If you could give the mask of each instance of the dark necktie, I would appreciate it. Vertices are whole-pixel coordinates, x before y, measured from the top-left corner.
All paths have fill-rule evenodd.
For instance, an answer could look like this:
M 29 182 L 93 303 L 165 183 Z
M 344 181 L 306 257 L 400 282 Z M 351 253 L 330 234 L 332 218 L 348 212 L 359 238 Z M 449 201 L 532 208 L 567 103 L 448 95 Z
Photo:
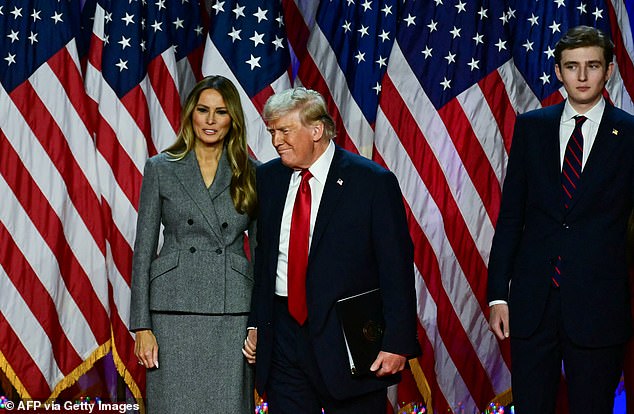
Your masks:
M 311 191 L 309 181 L 312 175 L 307 169 L 300 172 L 301 182 L 297 192 L 292 214 L 289 242 L 287 279 L 288 287 L 288 304 L 289 312 L 294 319 L 301 325 L 306 321 L 307 317 L 306 294 L 306 274 L 308 258 L 311 204 Z
M 575 117 L 575 126 L 572 134 L 568 141 L 564 155 L 561 177 L 562 197 L 565 209 L 568 209 L 573 198 L 578 188 L 580 181 L 582 169 L 583 143 L 582 125 L 588 119 L 584 116 L 579 115 Z M 562 259 L 559 255 L 555 261 L 554 270 L 552 281 L 555 286 L 559 286 L 561 275 Z
M 564 156 L 561 178 L 561 182 L 563 193 L 563 199 L 565 208 L 567 209 L 577 189 L 579 183 L 582 170 L 583 144 L 582 125 L 588 119 L 584 116 L 576 116 L 575 119 L 576 124 L 572 134 L 568 141 Z

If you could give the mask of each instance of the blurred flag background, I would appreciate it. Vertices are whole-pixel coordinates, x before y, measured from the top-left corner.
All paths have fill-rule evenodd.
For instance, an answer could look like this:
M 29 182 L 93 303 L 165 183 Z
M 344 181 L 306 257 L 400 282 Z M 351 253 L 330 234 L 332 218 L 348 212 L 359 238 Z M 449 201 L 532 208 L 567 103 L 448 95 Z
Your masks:
M 337 123 L 339 145 L 381 163 L 397 175 L 404 196 L 414 246 L 421 357 L 412 361 L 404 382 L 390 392 L 391 403 L 423 401 L 436 412 L 484 410 L 490 401 L 510 402 L 510 362 L 508 344 L 501 344 L 487 331 L 486 270 L 516 114 L 561 101 L 566 94 L 554 74 L 554 44 L 569 27 L 584 24 L 597 27 L 609 34 L 616 45 L 616 71 L 605 92 L 613 104 L 633 113 L 634 73 L 631 17 L 634 3 L 628 0 L 425 0 L 264 0 L 257 2 L 242 0 L 128 0 L 5 0 L 0 7 L 0 238 L 0 368 L 4 374 L 3 389 L 14 388 L 19 398 L 45 398 L 89 392 L 120 399 L 122 383 L 131 397 L 144 395 L 144 374 L 133 355 L 134 336 L 128 332 L 131 259 L 143 162 L 173 142 L 179 126 L 180 104 L 194 83 L 204 75 L 223 74 L 239 86 L 247 121 L 251 155 L 263 162 L 276 156 L 259 113 L 269 95 L 297 84 L 322 92 Z

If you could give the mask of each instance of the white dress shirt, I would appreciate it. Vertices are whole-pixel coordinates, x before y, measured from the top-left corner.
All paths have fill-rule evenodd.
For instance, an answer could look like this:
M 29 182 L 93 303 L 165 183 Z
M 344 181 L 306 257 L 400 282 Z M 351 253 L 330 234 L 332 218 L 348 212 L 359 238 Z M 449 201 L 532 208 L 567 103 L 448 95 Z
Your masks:
M 560 165 L 563 169 L 563 161 L 566 148 L 569 139 L 574 129 L 576 122 L 574 117 L 578 115 L 584 115 L 587 119 L 582 126 L 583 146 L 582 171 L 585 166 L 592 147 L 594 143 L 605 107 L 605 100 L 600 98 L 599 102 L 584 114 L 580 114 L 574 110 L 567 100 L 565 103 L 560 122 L 559 138 L 560 146 Z
M 606 104 L 602 97 L 599 102 L 584 114 L 578 113 L 570 104 L 568 100 L 566 100 L 560 120 L 559 136 L 560 158 L 560 168 L 563 168 L 563 161 L 566 147 L 576 124 L 574 117 L 578 115 L 584 115 L 587 119 L 582 126 L 582 134 L 584 138 L 583 143 L 582 166 L 582 171 L 585 166 L 596 137 L 597 133 Z M 506 304 L 506 300 L 494 300 L 488 303 L 490 307 L 497 304 Z
M 283 212 L 280 234 L 276 281 L 275 288 L 275 294 L 281 296 L 287 296 L 287 276 L 289 243 L 292 214 L 296 196 L 301 181 L 300 170 L 295 170 L 291 177 Z M 327 176 L 334 156 L 335 148 L 335 144 L 331 141 L 325 151 L 308 169 L 313 176 L 309 181 L 311 192 L 311 207 L 309 241 L 309 250 L 311 244 L 314 227 Z

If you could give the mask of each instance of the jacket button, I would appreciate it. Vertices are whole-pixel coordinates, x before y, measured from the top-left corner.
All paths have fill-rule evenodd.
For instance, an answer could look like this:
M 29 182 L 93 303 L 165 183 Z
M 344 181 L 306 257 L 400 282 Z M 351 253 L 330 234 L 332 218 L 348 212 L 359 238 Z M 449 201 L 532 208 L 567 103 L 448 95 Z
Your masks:
M 222 228 L 226 228 L 225 229 L 228 227 L 228 223 L 227 222 L 223 222 L 222 224 Z
M 189 225 L 193 225 L 194 222 L 193 219 L 192 220 L 191 218 L 187 220 L 187 222 Z
M 568 223 L 564 222 L 565 223 L 562 223 L 563 228 L 565 229 L 569 229 L 570 227 Z
M 190 247 L 190 249 L 189 249 L 191 253 L 195 253 L 196 252 L 196 248 L 194 247 Z
M 219 255 L 222 254 L 222 249 L 219 248 L 214 251 Z

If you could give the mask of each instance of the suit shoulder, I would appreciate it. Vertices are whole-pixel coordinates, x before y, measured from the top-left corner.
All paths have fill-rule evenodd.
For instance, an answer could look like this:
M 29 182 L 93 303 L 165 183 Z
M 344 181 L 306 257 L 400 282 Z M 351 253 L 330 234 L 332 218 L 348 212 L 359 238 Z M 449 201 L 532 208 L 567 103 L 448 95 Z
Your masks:
M 545 119 L 550 119 L 554 117 L 560 117 L 563 110 L 563 104 L 554 105 L 545 107 L 531 110 L 521 114 L 516 117 L 519 122 L 534 122 L 539 121 Z
M 258 174 L 265 173 L 263 172 L 268 172 L 279 169 L 282 167 L 281 161 L 278 157 L 263 163 L 256 164 L 256 166 Z
M 174 162 L 174 160 L 169 154 L 162 152 L 148 158 L 146 162 L 146 166 L 148 165 L 157 166 L 166 164 Z
M 633 125 L 634 123 L 634 115 L 633 115 L 626 111 L 620 108 L 614 107 L 612 107 L 612 116 L 618 121 L 622 123 L 625 123 L 629 125 Z
M 341 161 L 343 165 L 357 172 L 372 175 L 391 175 L 392 173 L 387 169 L 375 162 L 363 156 L 338 148 L 341 153 Z

